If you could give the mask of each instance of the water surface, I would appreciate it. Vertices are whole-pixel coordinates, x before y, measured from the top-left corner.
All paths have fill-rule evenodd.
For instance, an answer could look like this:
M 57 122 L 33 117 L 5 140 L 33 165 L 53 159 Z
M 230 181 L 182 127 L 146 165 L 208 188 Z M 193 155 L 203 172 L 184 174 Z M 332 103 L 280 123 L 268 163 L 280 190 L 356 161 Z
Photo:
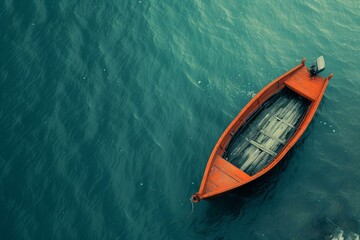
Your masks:
M 272 1 L 232 1 L 220 2 L 143 0 L 139 1 L 63 1 L 7 0 L 0 4 L 0 202 L 0 239 L 281 239 L 326 239 L 347 237 L 357 239 L 360 232 L 360 156 L 359 152 L 360 60 L 360 3 L 354 0 L 340 2 L 318 1 L 296 1 L 279 3 Z M 308 65 L 320 55 L 324 55 L 327 67 L 322 76 L 334 73 L 320 106 L 308 130 L 283 161 L 269 176 L 245 191 L 235 193 L 214 201 L 197 203 L 191 217 L 190 195 L 198 190 L 208 157 L 219 136 L 246 103 L 270 81 L 296 65 L 306 56 Z

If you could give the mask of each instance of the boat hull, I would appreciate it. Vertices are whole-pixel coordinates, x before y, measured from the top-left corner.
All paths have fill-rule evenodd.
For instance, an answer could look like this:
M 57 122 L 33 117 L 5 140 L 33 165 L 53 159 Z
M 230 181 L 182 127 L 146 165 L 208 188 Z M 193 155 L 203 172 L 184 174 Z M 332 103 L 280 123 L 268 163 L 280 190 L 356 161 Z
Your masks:
M 309 70 L 305 65 L 305 58 L 300 64 L 271 82 L 256 95 L 240 112 L 223 133 L 216 144 L 209 158 L 200 187 L 199 191 L 191 197 L 195 203 L 203 199 L 212 198 L 244 185 L 260 177 L 270 170 L 279 162 L 298 140 L 304 132 L 310 123 L 318 107 L 328 83 L 333 74 L 326 78 L 319 76 L 310 76 Z M 294 100 L 281 104 L 284 92 L 289 93 Z M 282 107 L 274 107 L 275 102 L 279 100 Z M 270 102 L 277 96 L 279 97 L 274 102 Z M 249 131 L 251 125 L 253 129 Z

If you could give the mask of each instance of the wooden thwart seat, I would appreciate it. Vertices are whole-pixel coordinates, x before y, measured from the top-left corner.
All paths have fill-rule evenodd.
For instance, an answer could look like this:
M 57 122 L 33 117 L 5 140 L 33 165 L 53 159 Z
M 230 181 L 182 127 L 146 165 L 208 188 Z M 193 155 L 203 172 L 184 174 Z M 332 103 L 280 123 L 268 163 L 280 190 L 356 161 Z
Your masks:
M 276 116 L 274 117 L 279 121 L 280 121 L 290 127 L 294 129 L 295 127 L 291 124 L 284 120 Z
M 273 140 L 278 142 L 282 144 L 283 145 L 285 145 L 285 141 L 280 139 L 276 137 L 270 133 L 262 129 L 260 129 L 260 133 L 272 139 Z
M 262 151 L 267 153 L 273 156 L 277 156 L 275 155 L 278 154 L 266 148 L 260 144 L 253 140 L 249 139 L 247 139 L 249 143 L 256 147 Z

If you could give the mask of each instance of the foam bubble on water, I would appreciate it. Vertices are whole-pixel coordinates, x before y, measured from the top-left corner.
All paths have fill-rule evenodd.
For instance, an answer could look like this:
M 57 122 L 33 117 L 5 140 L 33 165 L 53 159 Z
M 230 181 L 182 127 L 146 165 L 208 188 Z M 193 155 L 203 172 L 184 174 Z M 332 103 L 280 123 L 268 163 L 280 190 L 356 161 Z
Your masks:
M 256 95 L 254 91 L 250 91 L 246 94 L 248 95 L 246 96 L 253 97 Z
M 330 239 L 335 240 L 339 239 L 337 240 L 343 240 L 344 239 L 343 234 L 344 232 L 341 230 L 334 235 L 330 235 Z
M 360 238 L 358 237 L 360 237 L 358 233 L 353 232 L 350 230 L 346 228 L 344 228 L 344 229 L 336 225 L 331 219 L 327 218 L 327 220 L 335 227 L 333 233 L 329 235 L 329 239 L 336 240 L 359 240 Z
M 330 235 L 330 239 L 333 240 L 359 240 L 359 234 L 350 232 L 351 233 L 347 233 L 343 230 L 338 228 L 334 234 Z

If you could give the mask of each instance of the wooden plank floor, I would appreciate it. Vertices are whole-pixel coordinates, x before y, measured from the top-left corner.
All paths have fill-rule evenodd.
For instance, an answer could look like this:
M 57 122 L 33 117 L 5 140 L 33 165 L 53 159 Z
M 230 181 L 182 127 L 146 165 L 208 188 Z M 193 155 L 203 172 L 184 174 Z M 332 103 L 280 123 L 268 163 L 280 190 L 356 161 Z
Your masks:
M 296 130 L 308 108 L 310 101 L 307 100 L 288 89 L 285 89 L 267 101 L 259 111 L 242 127 L 238 131 L 228 145 L 223 158 L 248 174 L 253 175 L 268 165 L 276 156 L 286 144 Z

